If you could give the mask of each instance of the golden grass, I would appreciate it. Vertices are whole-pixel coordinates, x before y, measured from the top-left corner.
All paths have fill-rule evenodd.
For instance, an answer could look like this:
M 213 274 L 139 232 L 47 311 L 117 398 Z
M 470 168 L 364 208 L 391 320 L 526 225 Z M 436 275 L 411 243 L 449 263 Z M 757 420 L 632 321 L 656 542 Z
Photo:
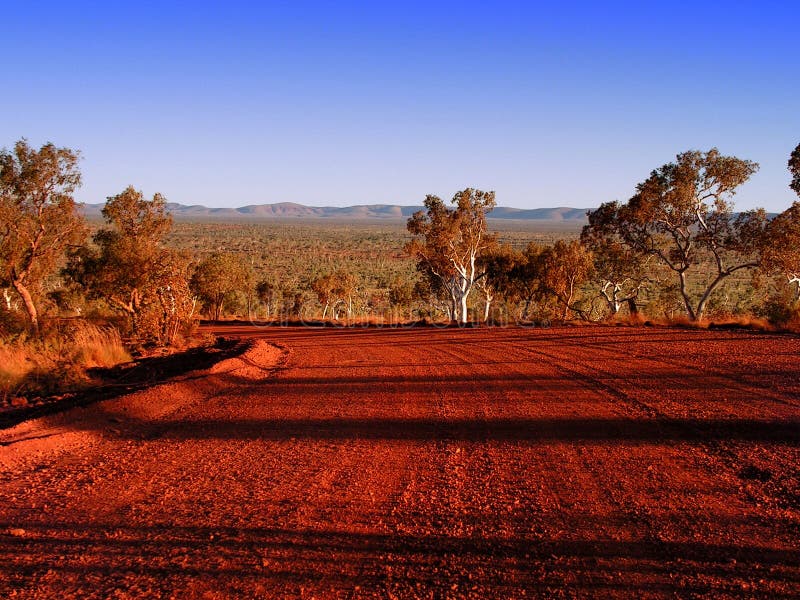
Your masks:
M 21 337 L 11 342 L 0 340 L 0 400 L 7 400 L 18 395 L 44 395 L 74 390 L 91 383 L 87 370 L 95 367 L 109 367 L 132 359 L 123 345 L 118 331 L 112 327 L 97 325 L 82 321 L 76 321 L 49 330 L 39 339 Z
M 70 362 L 83 368 L 100 367 L 109 367 L 124 362 L 130 361 L 131 357 L 123 345 L 118 331 L 114 327 L 85 324 L 75 330 L 69 342 L 71 350 Z
M 677 327 L 695 329 L 738 328 L 765 332 L 786 331 L 787 329 L 783 327 L 778 327 L 767 319 L 750 315 L 745 315 L 725 317 L 719 317 L 697 321 L 693 321 L 683 314 L 669 319 L 664 318 L 636 320 L 635 325 L 648 324 L 666 327 Z
M 9 346 L 4 344 L 0 346 L 0 399 L 13 394 L 20 388 L 21 384 L 25 379 L 36 367 L 36 362 L 31 358 L 30 353 L 20 346 L 15 345 Z

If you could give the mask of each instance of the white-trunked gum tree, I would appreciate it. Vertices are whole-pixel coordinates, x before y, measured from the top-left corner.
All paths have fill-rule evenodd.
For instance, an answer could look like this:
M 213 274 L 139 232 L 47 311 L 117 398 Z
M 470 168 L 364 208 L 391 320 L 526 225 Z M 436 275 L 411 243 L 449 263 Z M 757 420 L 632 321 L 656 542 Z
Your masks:
M 453 208 L 448 208 L 438 196 L 427 195 L 424 203 L 426 210 L 417 212 L 408 220 L 407 229 L 414 237 L 406 246 L 406 251 L 417 259 L 417 268 L 423 275 L 435 277 L 446 291 L 449 301 L 449 316 L 452 321 L 464 323 L 468 321 L 467 302 L 477 280 L 486 275 L 479 258 L 496 244 L 496 236 L 488 233 L 486 215 L 495 207 L 495 193 L 469 188 L 456 193 L 452 200 Z

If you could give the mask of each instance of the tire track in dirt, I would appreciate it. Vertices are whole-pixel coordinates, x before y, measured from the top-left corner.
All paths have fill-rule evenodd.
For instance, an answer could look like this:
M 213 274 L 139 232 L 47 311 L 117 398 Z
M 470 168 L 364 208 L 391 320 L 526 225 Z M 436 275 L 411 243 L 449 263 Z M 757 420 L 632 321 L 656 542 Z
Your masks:
M 707 457 L 697 454 L 697 435 L 687 441 L 650 425 L 671 410 L 673 399 L 639 393 L 626 358 L 591 357 L 577 344 L 555 346 L 552 333 L 521 330 L 344 330 L 275 329 L 256 333 L 289 351 L 281 368 L 263 370 L 258 363 L 214 375 L 226 387 L 153 424 L 121 423 L 90 452 L 71 452 L 53 459 L 44 470 L 13 472 L 16 481 L 0 481 L 0 495 L 16 490 L 11 506 L 0 506 L 0 530 L 24 523 L 25 535 L 0 534 L 0 579 L 0 592 L 24 597 L 295 597 L 609 597 L 694 595 L 776 597 L 800 594 L 800 560 L 791 536 L 800 520 L 796 511 L 777 512 L 745 501 L 725 473 L 709 471 Z M 602 340 L 603 331 L 581 333 Z M 625 401 L 632 396 L 651 410 Z
M 668 539 L 660 542 L 656 543 L 651 539 L 648 544 L 656 548 L 656 550 L 649 550 L 644 546 L 640 546 L 638 551 L 643 554 L 649 563 L 648 565 L 643 565 L 641 560 L 637 562 L 632 558 L 633 562 L 637 567 L 636 571 L 642 571 L 642 567 L 645 566 L 652 571 L 659 571 L 672 577 L 676 574 L 668 570 L 670 569 L 664 567 L 658 568 L 659 559 L 664 559 L 664 551 L 658 550 L 659 544 L 663 547 L 672 549 L 681 548 L 681 552 L 685 552 L 682 546 L 670 543 Z M 633 508 L 627 511 L 627 513 L 623 512 L 620 520 L 629 527 L 629 523 L 635 520 L 637 513 L 646 515 L 638 517 L 639 521 L 647 525 L 651 532 L 655 530 L 654 525 L 655 519 L 648 519 L 645 512 L 649 507 L 639 507 L 632 503 L 629 503 Z M 704 579 L 725 572 L 724 570 L 720 571 L 718 567 L 703 568 L 702 565 L 695 565 L 694 569 L 697 572 L 689 580 L 687 584 L 690 587 L 694 585 L 702 589 Z M 548 470 L 548 474 L 552 477 L 552 473 L 558 473 L 562 471 L 573 472 L 582 472 L 578 464 L 561 462 L 560 464 L 553 464 L 551 469 Z M 736 575 L 747 568 L 746 562 L 743 567 L 728 569 L 730 575 L 733 583 L 731 589 L 735 589 L 736 581 Z M 460 360 L 461 364 L 485 363 L 489 364 L 494 361 L 488 361 L 483 357 L 477 357 L 483 360 L 477 360 L 474 358 Z M 565 501 L 580 495 L 580 491 L 585 491 L 586 485 L 585 482 L 576 493 L 570 494 L 564 494 Z M 551 481 L 550 489 L 558 489 L 564 487 L 557 481 Z M 598 470 L 594 467 L 595 479 L 602 481 L 602 478 L 597 474 Z M 753 556 L 744 555 L 745 559 L 752 562 Z M 620 505 L 625 502 L 624 498 L 621 500 L 616 500 L 616 504 Z M 441 523 L 436 523 L 434 529 L 437 527 L 441 528 Z M 455 487 L 451 482 L 447 484 L 450 488 Z M 551 565 L 550 572 L 557 572 Z M 655 534 L 647 536 L 650 538 L 656 538 Z M 595 577 L 593 584 L 599 585 Z M 584 571 L 591 573 L 591 569 L 588 568 Z M 574 563 L 569 570 L 574 571 Z M 662 487 L 667 482 L 660 482 Z M 613 496 L 608 491 L 606 495 Z M 446 507 L 452 511 L 452 506 Z M 574 519 L 567 519 L 572 521 L 574 527 Z M 613 490 L 613 486 L 609 487 L 606 488 Z M 450 356 L 453 356 L 453 352 L 449 352 Z M 691 506 L 686 509 L 691 511 Z M 603 554 L 599 550 L 597 554 Z M 670 515 L 667 515 L 668 522 Z M 589 388 L 593 387 L 590 383 Z M 570 577 L 566 575 L 567 579 Z M 594 510 L 596 512 L 596 506 Z
M 705 398 L 711 392 L 726 390 L 726 399 L 738 396 L 756 401 L 757 410 L 745 412 L 742 408 L 750 408 L 747 401 L 734 403 L 737 417 L 750 415 L 758 419 L 772 418 L 775 422 L 794 416 L 800 404 L 800 380 L 798 368 L 798 358 L 800 354 L 800 338 L 793 334 L 761 334 L 746 332 L 738 334 L 747 341 L 748 352 L 735 352 L 734 336 L 725 336 L 703 331 L 691 333 L 702 337 L 703 345 L 695 345 L 690 357 L 702 365 L 696 369 L 690 359 L 681 362 L 659 356 L 648 357 L 653 363 L 661 363 L 702 374 L 706 389 Z M 771 505 L 779 515 L 783 508 L 800 509 L 800 426 L 792 443 L 763 443 L 758 445 L 718 439 L 702 445 L 703 449 L 717 460 L 709 468 L 726 470 L 742 483 L 742 492 L 752 503 Z M 778 405 L 765 411 L 762 401 L 766 399 Z M 725 364 L 724 370 L 714 365 Z M 627 354 L 634 359 L 638 355 Z
M 606 521 L 602 532 L 598 532 L 598 523 L 591 523 L 589 530 L 580 532 L 582 537 L 597 536 L 599 541 L 604 539 L 634 541 L 651 546 L 647 553 L 649 561 L 633 561 L 632 567 L 640 578 L 646 578 L 653 567 L 653 559 L 668 560 L 672 558 L 665 547 L 661 544 L 652 522 L 647 518 L 642 509 L 632 505 L 608 476 L 608 471 L 615 472 L 616 466 L 609 459 L 597 460 L 597 453 L 603 451 L 578 444 L 573 444 L 560 448 L 559 463 L 552 463 L 548 472 L 564 473 L 571 475 L 548 482 L 548 486 L 556 492 L 556 504 L 561 511 L 561 532 L 573 530 L 581 519 L 572 512 L 578 498 L 590 498 L 591 512 L 602 514 Z M 545 369 L 560 374 L 565 380 L 571 380 L 592 397 L 594 410 L 591 415 L 600 418 L 612 415 L 623 415 L 630 418 L 632 409 L 636 418 L 651 418 L 657 414 L 651 407 L 637 401 L 628 395 L 592 377 L 586 377 L 576 369 L 568 367 L 551 355 L 527 348 L 546 360 L 539 362 Z M 573 560 L 569 564 L 570 570 L 596 585 L 620 579 L 620 574 L 604 573 Z M 597 403 L 598 393 L 608 398 L 605 405 Z M 491 352 L 498 345 L 490 342 L 485 349 Z M 619 411 L 619 400 L 625 402 L 626 410 Z M 568 401 L 573 402 L 579 398 L 579 394 L 573 394 Z M 496 348 L 497 355 L 502 355 L 502 348 Z M 521 371 L 516 365 L 511 365 L 511 369 Z
M 494 496 L 507 498 L 505 503 L 488 503 L 490 509 L 477 517 L 484 537 L 514 538 L 523 535 L 530 539 L 531 549 L 521 562 L 530 564 L 531 553 L 548 538 L 569 538 L 581 524 L 571 512 L 578 498 L 585 497 L 590 489 L 593 510 L 606 515 L 623 513 L 607 491 L 597 474 L 586 468 L 587 462 L 581 449 L 558 443 L 534 447 L 529 444 L 520 444 L 510 449 L 508 443 L 499 449 L 491 441 L 481 446 L 481 457 L 475 470 L 481 472 L 488 464 L 500 467 L 489 471 L 494 476 L 470 477 L 463 488 L 473 493 L 465 495 L 464 504 L 468 506 L 487 506 L 487 500 Z M 541 566 L 537 574 L 546 581 L 548 572 L 554 583 L 559 578 L 583 578 L 585 584 L 600 585 L 609 583 L 619 577 L 601 571 L 591 565 L 583 564 L 577 558 L 550 553 L 546 567 Z M 547 465 L 548 480 L 539 482 L 534 495 L 521 493 L 529 482 L 513 476 L 515 472 L 524 473 L 526 464 Z M 473 345 L 449 352 L 467 366 L 485 362 L 485 356 L 477 356 Z M 455 467 L 470 471 L 470 453 L 461 453 L 459 448 L 453 455 L 464 457 Z M 589 523 L 580 533 L 579 537 L 594 537 L 597 523 Z M 641 536 L 640 532 L 623 531 L 621 535 L 630 540 Z M 496 406 L 498 398 L 481 399 L 481 406 Z M 504 468 L 510 455 L 515 456 L 517 469 Z M 538 513 L 546 517 L 535 523 L 525 516 Z M 494 531 L 487 531 L 487 520 L 498 525 Z M 455 533 L 461 535 L 474 533 L 469 529 L 465 530 L 456 528 Z M 454 481 L 444 484 L 451 489 L 460 489 Z M 509 527 L 509 515 L 516 521 L 516 527 Z M 632 519 L 626 519 L 624 525 L 629 531 Z M 524 575 L 517 573 L 517 581 L 525 581 Z M 487 432 L 491 429 L 490 418 L 487 414 Z M 506 565 L 506 575 L 516 571 Z M 552 369 L 552 365 L 545 365 L 545 374 Z M 502 544 L 497 553 L 502 556 Z M 590 385 L 587 391 L 596 392 Z
M 797 494 L 785 487 L 758 485 L 758 481 L 742 485 L 741 475 L 742 465 L 748 463 L 747 454 L 752 454 L 754 444 L 737 444 L 716 440 L 693 444 L 683 453 L 698 458 L 705 456 L 705 460 L 684 469 L 685 473 L 696 473 L 701 467 L 712 480 L 723 481 L 730 489 L 724 494 L 726 501 L 717 501 L 718 509 L 727 509 L 732 496 L 737 496 L 752 507 L 770 506 L 772 515 L 778 518 L 784 517 L 786 507 L 797 508 Z M 613 374 L 615 382 L 621 380 L 630 385 L 628 381 L 619 377 L 619 371 L 610 366 L 616 364 L 613 355 L 594 359 L 597 363 L 581 361 L 580 365 L 563 368 L 590 384 L 597 384 L 598 389 L 606 391 L 611 387 L 600 379 Z M 647 401 L 643 401 L 622 390 L 613 388 L 610 394 L 623 403 L 628 402 L 634 411 L 641 411 L 644 404 L 646 414 L 655 419 L 669 418 L 670 404 L 665 397 L 650 397 Z M 573 352 L 586 350 L 569 342 L 557 350 L 546 352 L 525 346 L 521 347 L 522 350 L 553 361 L 575 362 Z M 797 464 L 798 452 L 797 445 L 783 443 L 778 446 L 779 454 L 771 453 L 769 464 Z M 785 540 L 790 543 L 792 530 L 796 536 L 800 531 L 796 526 L 792 526 Z M 768 452 L 771 446 L 760 444 L 756 446 L 759 453 Z M 716 377 L 709 377 L 709 391 L 715 390 Z M 647 398 L 649 389 L 635 388 L 638 393 Z M 664 487 L 679 489 L 684 486 L 672 484 Z M 678 472 L 674 465 L 669 465 L 669 471 Z M 663 523 L 664 519 L 657 515 L 656 522 Z M 751 390 L 751 394 L 756 395 L 758 390 Z M 694 522 L 693 527 L 704 524 Z M 663 464 L 659 467 L 663 470 L 667 466 Z M 674 385 L 680 384 L 677 380 L 673 380 Z M 675 499 L 671 498 L 670 502 L 674 505 Z M 678 449 L 687 445 L 679 444 Z M 661 360 L 653 362 L 661 365 Z M 692 427 L 684 423 L 682 427 Z M 693 516 L 690 510 L 686 515 Z M 639 360 L 639 366 L 645 361 Z
M 741 485 L 743 495 L 752 503 L 773 505 L 777 510 L 800 507 L 800 468 L 790 466 L 800 464 L 800 430 L 794 439 L 771 444 L 767 443 L 755 444 L 715 439 L 697 445 L 709 458 L 707 469 L 713 473 L 723 470 L 735 481 Z M 649 373 L 659 373 L 658 388 L 636 384 L 635 394 L 650 399 L 645 402 L 621 390 L 613 390 L 623 402 L 630 401 L 638 408 L 643 404 L 657 419 L 668 420 L 676 416 L 686 421 L 699 412 L 701 416 L 706 410 L 701 403 L 679 404 L 663 391 L 683 388 L 687 375 L 677 378 L 670 372 L 664 373 L 659 365 L 668 365 L 673 371 L 677 362 L 649 356 L 637 359 L 642 371 Z M 732 415 L 764 421 L 796 418 L 795 403 L 776 401 L 775 396 L 758 386 L 748 386 L 736 383 L 735 389 L 741 401 L 730 403 L 725 400 L 716 402 L 712 416 L 728 418 Z M 604 344 L 599 350 L 606 353 L 604 357 L 593 356 L 591 360 L 581 361 L 583 372 L 575 374 L 603 387 L 610 387 L 602 379 L 620 380 L 619 373 L 607 365 L 620 365 L 619 357 Z M 701 375 L 705 384 L 704 398 L 710 400 L 716 395 L 729 396 L 729 390 L 734 389 L 729 376 L 718 376 L 715 372 L 707 377 L 702 368 L 689 367 L 687 371 Z M 563 347 L 579 352 L 586 350 L 572 341 L 567 341 Z M 776 465 L 784 465 L 790 468 L 779 469 L 777 477 L 768 469 Z M 778 406 L 763 406 L 764 398 Z M 759 409 L 754 411 L 751 407 L 752 401 L 757 401 Z M 691 424 L 683 422 L 680 426 L 692 428 Z M 592 345 L 592 353 L 597 355 L 597 349 Z M 768 341 L 775 342 L 777 338 L 773 337 Z M 627 353 L 623 352 L 623 356 L 632 357 Z
M 649 507 L 632 504 L 612 486 L 608 486 L 608 477 L 603 478 L 596 467 L 592 468 L 589 460 L 584 461 L 586 471 L 593 474 L 596 480 L 601 483 L 605 483 L 605 496 L 614 499 L 615 506 L 619 509 L 620 514 L 624 514 L 628 521 L 638 523 L 648 531 L 647 536 L 655 548 L 664 547 L 672 547 L 668 539 L 662 540 L 664 536 L 662 529 L 654 525 L 658 520 L 663 521 L 663 514 L 653 519 L 648 518 Z M 630 396 L 608 386 L 593 377 L 579 379 L 588 389 L 599 390 L 610 396 L 613 403 L 617 403 L 621 399 L 628 401 Z M 658 412 L 649 405 L 645 405 L 642 411 L 642 403 L 630 403 L 647 417 L 659 416 Z M 673 469 L 682 462 L 686 462 L 682 458 L 678 457 L 680 461 L 672 465 L 667 465 L 666 468 Z M 551 359 L 550 363 L 563 371 L 563 366 L 556 361 Z M 481 361 L 464 359 L 464 363 L 477 363 Z M 573 375 L 581 373 L 573 369 L 566 372 Z M 572 472 L 580 472 L 580 468 L 568 470 Z M 585 457 L 589 455 L 584 448 L 582 453 Z M 692 471 L 696 469 L 697 465 L 690 465 Z M 648 467 L 648 471 L 652 471 L 652 463 Z M 554 487 L 563 488 L 563 484 Z M 627 505 L 632 509 L 625 509 Z M 663 452 L 659 448 L 658 452 Z
M 759 334 L 744 332 L 739 342 L 745 342 L 749 347 L 745 355 L 749 357 L 760 356 L 760 361 L 742 361 L 742 352 L 737 355 L 730 352 L 736 339 L 701 330 L 693 333 L 700 337 L 697 344 L 683 346 L 693 350 L 680 360 L 656 354 L 640 352 L 636 353 L 623 346 L 621 352 L 632 360 L 639 361 L 645 360 L 651 364 L 662 364 L 685 374 L 690 373 L 697 377 L 702 377 L 707 389 L 722 389 L 751 396 L 755 391 L 761 401 L 767 399 L 776 404 L 793 410 L 800 407 L 800 381 L 795 377 L 789 379 L 785 378 L 788 366 L 790 371 L 798 369 L 797 358 L 800 353 L 800 340 L 795 334 Z M 784 376 L 778 382 L 769 380 L 764 367 L 771 367 L 770 363 L 775 363 L 780 357 L 784 360 L 778 373 Z M 613 355 L 613 349 L 607 344 L 601 343 L 593 346 L 607 351 Z M 777 351 L 783 345 L 794 347 L 793 351 Z M 633 338 L 633 345 L 641 345 L 638 336 Z M 755 350 L 764 343 L 770 350 Z M 773 388 L 777 382 L 781 389 L 778 393 Z M 725 364 L 725 369 L 720 368 L 718 364 Z M 765 386 L 765 379 L 772 385 Z M 692 339 L 687 331 L 687 340 Z M 779 385 L 789 383 L 795 385 Z

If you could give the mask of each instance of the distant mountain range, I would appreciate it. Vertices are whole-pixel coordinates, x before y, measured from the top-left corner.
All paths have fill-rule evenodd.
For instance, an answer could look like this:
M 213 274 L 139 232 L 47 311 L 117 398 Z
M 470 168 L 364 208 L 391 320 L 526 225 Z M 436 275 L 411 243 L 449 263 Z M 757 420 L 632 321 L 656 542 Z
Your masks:
M 423 210 L 424 206 L 408 206 L 379 204 L 342 207 L 317 207 L 286 202 L 273 204 L 251 205 L 236 208 L 211 208 L 199 205 L 185 205 L 174 203 L 167 203 L 168 209 L 175 218 L 194 220 L 264 220 L 306 218 L 326 218 L 346 220 L 397 219 L 407 218 L 419 210 Z M 505 207 L 497 207 L 487 215 L 492 219 L 508 219 L 559 222 L 577 222 L 586 220 L 587 209 L 560 207 L 554 208 L 520 209 Z M 104 204 L 84 204 L 81 210 L 86 217 L 99 217 Z

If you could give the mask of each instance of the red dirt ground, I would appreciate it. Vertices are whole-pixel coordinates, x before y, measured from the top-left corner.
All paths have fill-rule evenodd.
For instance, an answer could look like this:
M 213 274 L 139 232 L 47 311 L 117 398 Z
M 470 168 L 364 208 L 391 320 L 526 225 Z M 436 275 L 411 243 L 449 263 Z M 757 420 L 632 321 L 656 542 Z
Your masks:
M 257 598 L 724 597 L 800 597 L 800 337 L 739 332 L 633 328 L 475 329 L 324 329 L 228 327 L 215 332 L 254 340 L 247 353 L 151 389 L 0 430 L 0 598 Z

